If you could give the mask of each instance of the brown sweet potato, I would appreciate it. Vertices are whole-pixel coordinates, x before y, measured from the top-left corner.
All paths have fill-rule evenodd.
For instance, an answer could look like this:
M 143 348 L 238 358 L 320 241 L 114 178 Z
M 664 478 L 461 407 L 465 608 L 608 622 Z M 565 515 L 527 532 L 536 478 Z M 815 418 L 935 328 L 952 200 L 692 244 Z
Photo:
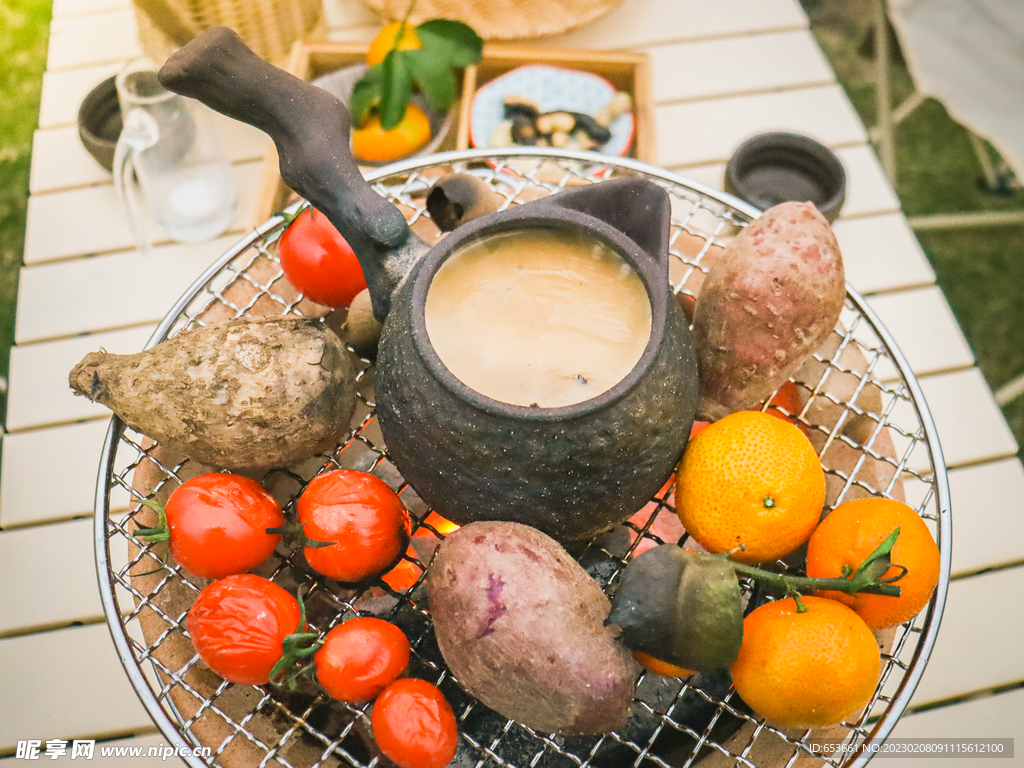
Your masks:
M 845 296 L 844 272 L 838 245 L 826 220 L 812 204 L 786 202 L 769 209 L 733 239 L 711 265 L 695 305 L 693 326 L 701 383 L 701 398 L 696 418 L 710 422 L 735 411 L 755 407 L 773 394 L 826 339 L 837 324 Z
M 533 527 L 507 522 L 474 522 L 463 527 L 442 541 L 426 574 L 430 606 L 439 647 L 450 668 L 465 689 L 495 711 L 536 730 L 570 735 L 611 731 L 626 724 L 639 666 L 611 628 L 603 626 L 611 605 L 599 586 L 565 550 L 549 537 Z
M 227 323 L 188 330 L 136 355 L 113 355 L 103 351 L 90 353 L 70 372 L 69 383 L 76 392 L 108 407 L 134 429 L 199 462 L 216 467 L 235 469 L 288 466 L 335 445 L 348 429 L 355 402 L 353 367 L 342 341 L 319 320 L 296 317 L 263 317 L 234 320 Z

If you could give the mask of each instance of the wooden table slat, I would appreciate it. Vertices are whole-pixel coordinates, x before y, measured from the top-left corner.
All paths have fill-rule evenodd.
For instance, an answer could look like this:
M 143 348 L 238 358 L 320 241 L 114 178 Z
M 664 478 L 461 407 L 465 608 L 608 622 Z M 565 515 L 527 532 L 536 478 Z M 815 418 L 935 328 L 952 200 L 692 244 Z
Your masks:
M 720 0 L 711 4 L 698 0 L 640 0 L 621 4 L 605 16 L 580 28 L 548 37 L 540 38 L 535 42 L 557 46 L 601 49 L 636 48 L 663 43 L 740 35 L 807 27 L 807 18 L 797 0 Z
M 29 265 L 66 258 L 136 248 L 126 218 L 111 183 L 99 186 L 85 187 L 32 196 L 29 201 L 24 264 Z M 257 202 L 263 165 L 261 161 L 251 161 L 232 166 L 239 189 L 239 210 L 228 231 L 237 233 L 250 230 Z M 153 244 L 171 242 L 150 217 L 146 222 Z
M 0 719 L 0 752 L 14 752 L 18 740 L 91 738 L 108 734 L 122 734 L 152 728 L 152 722 L 135 694 L 118 658 L 105 623 L 0 639 L 0 679 L 13 698 L 5 702 L 4 717 Z
M 113 353 L 133 353 L 142 349 L 155 328 L 155 324 L 124 330 L 77 337 L 49 343 L 18 346 L 12 348 L 10 366 L 10 387 L 8 395 L 7 430 L 11 432 L 93 419 L 109 419 L 110 412 L 104 407 L 74 394 L 67 383 L 69 371 L 88 353 L 102 348 Z
M 34 135 L 30 187 L 32 195 L 82 186 L 113 183 L 112 176 L 87 151 L 79 138 L 77 125 L 38 130 Z M 235 163 L 261 161 L 266 151 L 269 139 L 264 133 L 248 125 L 216 113 L 210 112 L 215 131 L 220 139 L 227 159 Z
M 1024 688 L 906 716 L 900 720 L 890 736 L 895 739 L 988 739 L 1015 738 L 1013 758 L 997 757 L 991 761 L 965 753 L 951 753 L 951 756 L 961 758 L 947 763 L 951 765 L 989 765 L 1004 768 L 1024 766 L 1024 704 Z M 901 755 L 898 764 L 900 768 L 934 768 L 947 762 L 937 757 Z
M 763 35 L 759 34 L 652 46 L 645 50 L 651 57 L 653 99 L 657 104 L 799 87 L 826 85 L 836 81 L 832 70 L 809 30 L 799 29 Z M 787 56 L 778 56 L 778 50 L 787 50 Z M 707 77 L 708 67 L 713 67 L 714 75 Z
M 115 62 L 123 62 L 141 54 L 134 15 L 128 6 L 115 11 L 75 16 L 65 16 L 55 17 L 50 25 L 49 46 L 47 70 L 52 71 L 77 68 Z M 96 41 L 104 41 L 99 46 Z
M 1006 684 L 1024 680 L 1024 656 L 1021 652 L 1020 638 L 1024 632 L 1024 613 L 1020 609 L 1020 596 L 1024 587 L 1024 567 L 1017 567 L 955 580 L 950 584 L 945 611 L 933 653 L 912 701 L 913 707 Z
M 92 537 L 92 519 L 84 519 L 11 531 L 0 532 L 0 582 L 5 586 L 0 592 L 0 635 L 67 624 L 76 621 L 91 623 L 103 619 L 103 611 L 95 578 L 88 578 L 95 570 Z M 61 552 L 60 557 L 41 557 L 40 552 Z
M 78 515 L 92 515 L 94 506 L 97 471 L 109 422 L 105 418 L 93 421 L 47 429 L 32 430 L 8 435 L 4 438 L 0 482 L 0 528 L 6 529 L 58 520 Z M 46 467 L 60 468 L 60 483 L 48 482 L 40 470 Z
M 883 325 L 893 336 L 900 350 L 906 357 L 912 369 L 918 376 L 972 366 L 974 357 L 940 289 L 936 285 L 928 287 L 872 296 L 867 300 L 869 305 L 878 315 Z
M 829 146 L 866 143 L 866 132 L 841 87 L 836 84 L 815 87 L 663 105 L 655 108 L 656 157 L 659 165 L 672 168 L 726 161 L 743 141 L 756 134 L 772 131 L 787 131 L 805 134 Z
M 833 227 L 843 255 L 846 278 L 855 289 L 864 294 L 922 286 L 934 283 L 934 273 L 921 247 L 902 214 L 890 213 L 877 216 L 838 220 Z
M 238 242 L 241 233 L 235 232 L 201 244 L 168 244 L 155 247 L 149 258 L 141 259 L 134 250 L 65 262 L 50 263 L 24 268 L 21 274 L 16 332 L 16 339 L 19 344 L 160 321 L 167 311 L 208 266 Z M 54 306 L 61 307 L 61 312 L 51 311 Z

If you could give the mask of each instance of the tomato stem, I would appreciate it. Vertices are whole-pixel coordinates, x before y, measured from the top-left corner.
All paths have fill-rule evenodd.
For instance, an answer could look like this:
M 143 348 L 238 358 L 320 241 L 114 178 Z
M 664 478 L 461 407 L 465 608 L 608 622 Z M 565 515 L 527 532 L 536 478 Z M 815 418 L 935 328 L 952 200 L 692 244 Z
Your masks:
M 893 585 L 910 571 L 906 567 L 890 562 L 891 550 L 901 530 L 898 526 L 850 575 L 844 568 L 844 576 L 833 578 L 796 576 L 777 573 L 734 561 L 728 560 L 737 573 L 746 576 L 766 586 L 778 589 L 791 597 L 803 592 L 825 590 L 838 591 L 848 594 L 859 593 L 876 594 L 897 597 L 901 594 L 900 587 Z M 889 578 L 883 578 L 890 567 L 898 568 L 901 572 Z M 724 553 L 723 558 L 728 559 L 729 555 Z
M 270 528 L 266 528 L 265 533 L 273 535 L 282 535 L 289 544 L 316 549 L 327 547 L 337 543 L 332 541 L 320 541 L 307 537 L 304 532 L 305 523 L 300 523 L 297 521 L 291 521 L 282 526 Z
M 169 542 L 170 538 L 170 532 L 164 505 L 156 499 L 144 499 L 139 502 L 139 505 L 152 509 L 156 512 L 158 519 L 158 525 L 148 528 L 138 528 L 135 532 L 135 537 L 148 543 L 165 542 Z
M 306 610 L 302 595 L 298 594 L 296 598 L 299 606 L 300 614 L 299 621 L 295 632 L 285 637 L 282 643 L 282 656 L 270 671 L 270 680 L 276 684 L 285 685 L 290 691 L 294 691 L 297 685 L 298 678 L 305 672 L 308 665 L 300 665 L 301 661 L 312 655 L 324 644 L 319 632 L 306 632 Z

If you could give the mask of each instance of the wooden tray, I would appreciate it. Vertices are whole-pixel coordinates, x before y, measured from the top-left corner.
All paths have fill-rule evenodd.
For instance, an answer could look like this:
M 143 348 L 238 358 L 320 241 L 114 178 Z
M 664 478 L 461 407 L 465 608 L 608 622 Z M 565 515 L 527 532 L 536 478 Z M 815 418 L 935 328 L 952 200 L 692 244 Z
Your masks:
M 497 77 L 523 64 L 545 64 L 590 72 L 604 78 L 617 89 L 630 94 L 633 104 L 635 135 L 627 156 L 650 164 L 654 154 L 653 109 L 649 58 L 647 54 L 597 51 L 497 43 L 486 43 L 480 63 L 461 72 L 457 125 L 437 150 L 442 151 L 470 148 L 470 119 L 473 97 L 478 88 Z M 323 42 L 299 43 L 294 49 L 287 70 L 307 82 L 344 67 L 365 62 L 367 43 Z M 287 205 L 292 192 L 280 179 L 277 154 L 271 143 L 265 160 L 254 225 L 258 226 Z

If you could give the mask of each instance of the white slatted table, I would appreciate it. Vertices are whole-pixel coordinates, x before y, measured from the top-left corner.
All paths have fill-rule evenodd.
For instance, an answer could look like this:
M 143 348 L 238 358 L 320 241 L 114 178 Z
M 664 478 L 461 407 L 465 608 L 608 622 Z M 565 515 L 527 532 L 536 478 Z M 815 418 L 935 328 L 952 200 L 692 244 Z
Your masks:
M 87 156 L 73 127 L 78 105 L 88 90 L 137 53 L 134 22 L 127 0 L 55 0 L 49 54 L 33 155 L 25 262 L 21 275 L 0 488 L 0 717 L 0 765 L 14 767 L 17 740 L 96 738 L 127 746 L 161 743 L 122 672 L 102 619 L 95 581 L 90 524 L 96 470 L 108 412 L 69 393 L 66 373 L 88 351 L 102 347 L 117 353 L 139 350 L 165 311 L 211 260 L 233 243 L 251 219 L 265 137 L 244 125 L 224 124 L 244 201 L 232 232 L 212 243 L 189 247 L 162 242 L 148 259 L 135 253 L 108 176 Z M 1024 754 L 1024 699 L 1021 691 L 986 695 L 1024 682 L 1024 614 L 1018 606 L 1024 587 L 1024 472 L 1012 437 L 867 141 L 866 132 L 813 39 L 798 0 L 627 0 L 610 15 L 578 31 L 532 42 L 545 45 L 646 51 L 652 56 L 658 165 L 719 189 L 726 159 L 744 138 L 765 130 L 795 130 L 833 146 L 848 168 L 849 199 L 836 228 L 852 285 L 865 294 L 899 344 L 920 379 L 937 424 L 948 463 L 955 514 L 954 577 L 936 650 L 912 706 L 929 710 L 903 718 L 894 736 L 1013 736 Z M 333 39 L 368 40 L 381 24 L 358 0 L 325 0 L 327 23 Z M 93 764 L 134 764 L 107 757 Z M 1024 764 L 1022 757 L 991 765 Z

